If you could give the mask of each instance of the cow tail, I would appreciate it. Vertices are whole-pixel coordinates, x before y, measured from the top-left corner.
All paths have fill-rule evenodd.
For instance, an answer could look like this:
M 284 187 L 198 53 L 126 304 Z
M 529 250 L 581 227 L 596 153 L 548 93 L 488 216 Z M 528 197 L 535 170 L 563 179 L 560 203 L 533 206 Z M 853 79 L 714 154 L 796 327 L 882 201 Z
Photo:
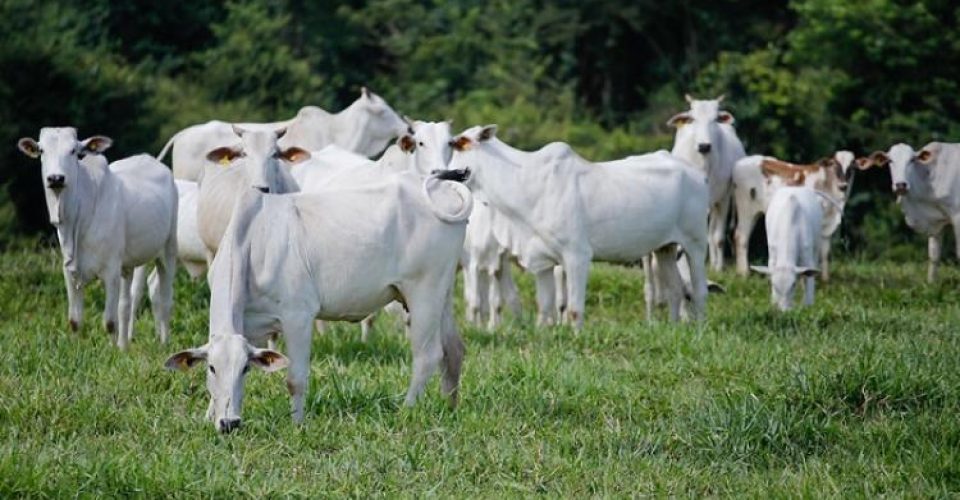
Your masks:
M 458 223 L 467 220 L 472 210 L 473 204 L 473 197 L 471 191 L 461 183 L 469 176 L 469 171 L 440 171 L 427 176 L 422 185 L 424 194 L 433 214 L 441 220 L 450 223 Z M 445 212 L 434 202 L 431 193 L 439 188 L 451 190 L 458 195 L 461 200 L 460 209 L 452 213 Z

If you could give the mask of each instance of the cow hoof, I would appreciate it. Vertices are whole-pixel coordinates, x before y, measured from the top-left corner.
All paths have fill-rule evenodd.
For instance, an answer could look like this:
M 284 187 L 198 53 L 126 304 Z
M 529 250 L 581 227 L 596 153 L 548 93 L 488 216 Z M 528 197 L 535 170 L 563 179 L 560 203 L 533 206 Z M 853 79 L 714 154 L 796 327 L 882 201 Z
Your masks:
M 69 320 L 69 327 L 71 331 L 75 333 L 79 331 L 79 322 L 75 320 Z
M 108 333 L 113 334 L 115 333 L 116 329 L 115 323 L 112 321 L 107 321 L 105 325 L 106 329 Z

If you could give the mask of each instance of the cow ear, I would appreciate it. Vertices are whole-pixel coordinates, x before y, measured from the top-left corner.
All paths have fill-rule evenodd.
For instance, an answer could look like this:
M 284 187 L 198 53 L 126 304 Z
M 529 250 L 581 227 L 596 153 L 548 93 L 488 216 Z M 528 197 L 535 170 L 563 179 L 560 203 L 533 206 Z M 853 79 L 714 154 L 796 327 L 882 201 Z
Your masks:
M 768 266 L 750 266 L 750 269 L 756 272 L 767 275 L 771 274 L 771 272 Z
M 450 147 L 456 151 L 460 151 L 461 152 L 469 150 L 472 145 L 472 141 L 467 137 L 461 135 L 454 138 L 449 141 Z
M 217 163 L 225 165 L 230 163 L 236 158 L 240 156 L 240 150 L 230 147 L 220 147 L 208 153 L 206 157 L 210 162 Z
M 370 90 L 365 86 L 361 86 L 361 96 L 372 100 L 372 94 Z
M 198 363 L 207 359 L 207 349 L 204 345 L 203 347 L 185 350 L 177 353 L 171 356 L 165 361 L 164 366 L 167 370 L 178 370 L 183 371 L 192 367 Z
M 869 159 L 865 157 L 859 157 L 854 160 L 856 167 L 860 170 L 865 170 L 871 168 L 873 165 Z
M 264 371 L 270 373 L 286 368 L 289 364 L 288 358 L 276 351 L 268 349 L 254 349 L 249 358 L 250 362 Z
M 493 124 L 486 126 L 482 128 L 478 137 L 478 142 L 483 142 L 495 137 L 497 129 L 497 125 Z
M 398 144 L 401 150 L 407 153 L 413 153 L 416 149 L 416 142 L 411 135 L 405 134 L 398 139 Z
M 724 111 L 720 111 L 718 114 L 717 122 L 723 124 L 728 124 L 732 125 L 735 121 L 734 117 L 730 112 Z
M 692 122 L 692 118 L 690 114 L 686 112 L 682 112 L 677 114 L 672 117 L 666 122 L 667 126 L 672 127 L 679 128 L 684 125 L 688 124 Z
M 291 147 L 282 151 L 280 155 L 285 161 L 292 164 L 296 164 L 311 159 L 311 153 L 299 147 Z
M 930 165 L 936 159 L 936 154 L 932 151 L 926 149 L 922 149 L 916 156 L 916 160 L 920 163 L 924 165 Z
M 20 138 L 17 144 L 19 150 L 23 153 L 29 157 L 34 158 L 39 158 L 41 153 L 40 148 L 38 144 L 33 138 Z
M 687 103 L 692 104 L 695 100 L 695 98 L 688 93 L 686 93 L 685 96 L 684 96 Z
M 819 271 L 815 268 L 807 267 L 803 267 L 797 266 L 794 271 L 799 275 L 806 277 L 811 277 L 816 275 Z
M 885 167 L 889 162 L 889 158 L 886 153 L 880 151 L 876 151 L 869 156 L 869 160 L 872 166 Z
M 112 139 L 104 136 L 93 136 L 80 142 L 82 151 L 95 154 L 101 154 L 103 153 L 112 146 Z

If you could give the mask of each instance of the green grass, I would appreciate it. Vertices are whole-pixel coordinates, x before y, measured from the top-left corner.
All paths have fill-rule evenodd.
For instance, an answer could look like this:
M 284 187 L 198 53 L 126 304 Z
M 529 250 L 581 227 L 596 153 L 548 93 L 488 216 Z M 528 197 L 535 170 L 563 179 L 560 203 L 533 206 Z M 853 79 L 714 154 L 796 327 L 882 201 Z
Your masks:
M 283 375 L 256 372 L 248 380 L 243 429 L 223 437 L 202 419 L 207 403 L 203 369 L 184 374 L 163 371 L 161 362 L 173 351 L 202 343 L 206 336 L 206 286 L 178 276 L 173 338 L 167 347 L 155 341 L 150 315 L 142 312 L 131 351 L 123 354 L 111 347 L 99 321 L 104 296 L 99 285 L 88 289 L 86 328 L 78 335 L 69 333 L 58 253 L 50 251 L 0 253 L 0 496 L 257 496 L 500 496 L 750 495 L 809 496 L 941 495 L 960 492 L 960 408 L 959 271 L 945 265 L 940 284 L 927 286 L 923 262 L 902 265 L 837 262 L 833 282 L 819 288 L 814 308 L 781 315 L 769 309 L 769 283 L 757 276 L 744 280 L 725 273 L 714 277 L 727 284 L 728 294 L 710 296 L 709 320 L 701 326 L 647 325 L 643 320 L 641 272 L 602 264 L 592 269 L 586 327 L 579 335 L 565 328 L 533 329 L 530 314 L 491 334 L 464 326 L 467 353 L 460 408 L 448 410 L 434 378 L 427 396 L 412 410 L 400 406 L 408 380 L 409 348 L 395 321 L 382 317 L 370 345 L 360 343 L 357 325 L 337 325 L 325 336 L 315 336 L 306 423 L 298 428 L 290 422 Z M 520 279 L 525 298 L 533 297 L 529 278 Z

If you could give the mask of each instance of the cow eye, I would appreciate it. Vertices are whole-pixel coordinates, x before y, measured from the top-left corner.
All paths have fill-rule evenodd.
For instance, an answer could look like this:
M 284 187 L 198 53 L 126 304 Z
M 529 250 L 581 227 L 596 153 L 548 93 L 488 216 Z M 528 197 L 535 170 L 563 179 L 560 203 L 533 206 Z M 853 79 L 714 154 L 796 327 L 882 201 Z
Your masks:
M 212 365 L 208 365 L 209 372 L 212 374 L 216 374 L 216 370 L 215 369 Z
M 424 147 L 424 143 L 421 141 L 419 142 L 418 143 L 419 147 Z

